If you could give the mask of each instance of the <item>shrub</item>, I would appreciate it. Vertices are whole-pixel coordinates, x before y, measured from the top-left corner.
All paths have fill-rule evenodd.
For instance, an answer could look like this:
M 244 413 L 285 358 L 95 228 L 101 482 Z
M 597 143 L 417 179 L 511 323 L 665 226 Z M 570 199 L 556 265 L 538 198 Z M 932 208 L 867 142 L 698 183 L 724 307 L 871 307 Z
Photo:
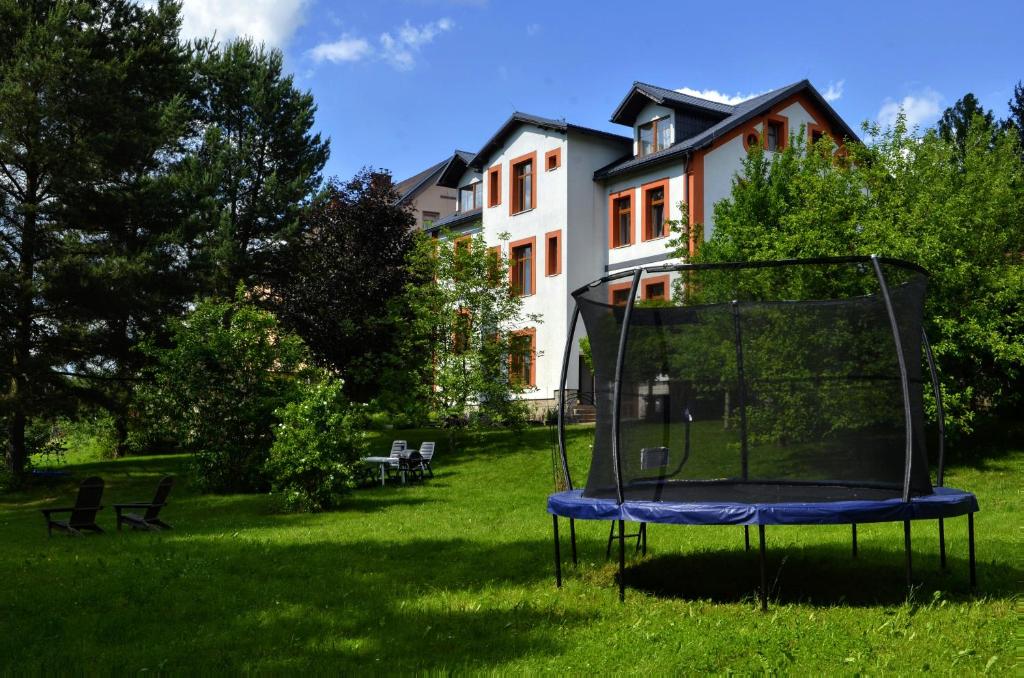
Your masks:
M 337 506 L 341 498 L 354 484 L 354 470 L 366 448 L 366 439 L 358 423 L 365 418 L 357 408 L 350 405 L 342 393 L 342 381 L 328 376 L 304 387 L 298 399 L 277 411 L 280 422 L 277 427 L 266 470 L 275 492 L 279 492 L 287 508 L 306 511 L 321 511 Z
M 272 314 L 245 303 L 241 292 L 235 301 L 206 300 L 198 304 L 189 316 L 171 326 L 171 346 L 167 348 L 146 347 L 156 364 L 152 383 L 140 396 L 148 418 L 194 453 L 194 467 L 199 485 L 206 490 L 223 492 L 264 490 L 269 486 L 264 471 L 277 420 L 274 413 L 294 398 L 298 391 L 298 377 L 308 359 L 302 340 L 282 330 Z

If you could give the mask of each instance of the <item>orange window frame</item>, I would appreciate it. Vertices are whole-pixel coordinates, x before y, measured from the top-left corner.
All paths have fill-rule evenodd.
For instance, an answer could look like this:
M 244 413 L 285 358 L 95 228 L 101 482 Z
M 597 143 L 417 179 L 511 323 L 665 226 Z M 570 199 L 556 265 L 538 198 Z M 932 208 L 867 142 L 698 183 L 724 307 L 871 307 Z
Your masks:
M 557 148 L 545 153 L 544 160 L 544 167 L 545 171 L 552 171 L 561 167 L 561 148 Z M 553 165 L 551 162 L 552 158 L 554 161 Z
M 527 328 L 511 332 L 513 337 L 529 337 L 529 373 L 528 382 L 521 384 L 522 386 L 535 387 L 536 383 L 536 328 Z M 509 373 L 510 379 L 516 379 L 517 375 L 515 362 L 516 358 L 515 354 L 510 351 L 509 358 Z
M 663 189 L 663 218 L 666 223 L 669 219 L 669 180 L 667 178 L 641 185 L 642 222 L 641 233 L 641 241 L 648 241 L 663 238 L 668 236 L 668 231 L 663 235 L 657 236 L 653 236 L 652 223 L 650 223 L 650 211 L 648 203 L 648 196 L 649 192 L 659 189 Z
M 636 219 L 635 190 L 632 188 L 619 192 L 610 194 L 608 201 L 609 243 L 609 249 L 613 249 L 631 246 L 635 241 Z M 630 198 L 630 210 L 629 229 L 630 239 L 629 243 L 621 244 L 623 243 L 616 244 L 617 227 L 616 210 L 616 202 L 624 198 Z
M 534 210 L 537 206 L 537 192 L 538 176 L 537 153 L 535 151 L 516 157 L 510 161 L 509 182 L 509 215 L 511 216 Z M 531 194 L 530 207 L 519 210 L 516 209 L 517 205 L 518 191 L 516 172 L 517 167 L 528 162 L 531 162 L 531 183 L 530 190 Z
M 749 152 L 752 146 L 762 141 L 762 132 L 759 132 L 755 127 L 751 127 L 743 131 L 741 135 L 744 150 Z M 749 138 L 752 136 L 754 137 L 754 142 Z
M 488 178 L 487 187 L 487 207 L 493 207 L 500 206 L 502 202 L 502 188 L 501 190 L 502 181 L 501 177 L 502 169 L 500 164 L 488 168 L 487 174 Z
M 608 287 L 608 301 L 609 305 L 614 306 L 625 305 L 628 301 L 628 293 L 627 296 L 627 302 L 620 303 L 616 303 L 615 298 L 618 293 L 624 291 L 629 292 L 632 287 L 632 281 L 620 283 L 610 284 Z
M 545 275 L 549 277 L 560 275 L 562 271 L 561 259 L 562 261 L 561 234 L 561 229 L 549 232 L 544 235 L 545 251 Z M 551 242 L 554 241 L 554 257 L 551 256 L 552 252 Z
M 667 301 L 671 299 L 670 278 L 668 274 L 649 277 L 641 281 L 641 299 L 647 301 L 658 299 Z M 649 287 L 663 283 L 664 296 L 652 297 L 649 291 Z
M 774 124 L 780 126 L 780 135 L 778 141 L 778 145 L 774 152 L 781 152 L 787 148 L 789 140 L 789 125 L 788 118 L 784 116 L 773 114 L 769 114 L 765 116 L 763 123 L 763 138 L 766 151 L 767 149 L 768 129 L 770 124 Z
M 536 237 L 534 236 L 509 243 L 509 283 L 515 290 L 516 284 L 515 276 L 517 260 L 515 258 L 515 250 L 520 247 L 527 245 L 531 247 L 530 286 L 530 294 L 521 294 L 518 296 L 532 296 L 536 294 L 536 279 L 538 255 L 536 244 Z

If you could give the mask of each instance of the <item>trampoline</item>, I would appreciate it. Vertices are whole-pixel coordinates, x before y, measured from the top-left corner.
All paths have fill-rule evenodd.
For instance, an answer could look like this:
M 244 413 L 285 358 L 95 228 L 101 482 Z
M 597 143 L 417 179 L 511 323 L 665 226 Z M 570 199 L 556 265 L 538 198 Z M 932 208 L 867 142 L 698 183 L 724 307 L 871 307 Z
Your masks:
M 565 490 L 550 495 L 546 506 L 553 519 L 557 586 L 562 583 L 559 518 L 569 518 L 573 564 L 577 562 L 575 520 L 611 521 L 608 552 L 617 529 L 620 601 L 625 595 L 625 538 L 634 536 L 646 554 L 647 524 L 742 525 L 748 550 L 750 525 L 759 528 L 760 608 L 767 609 L 765 526 L 851 524 L 852 552 L 857 555 L 857 523 L 903 522 L 907 584 L 912 584 L 911 522 L 937 520 L 940 564 L 946 566 L 944 519 L 967 516 L 970 586 L 976 586 L 974 514 L 980 507 L 973 493 L 943 486 L 945 446 L 943 410 L 935 363 L 922 322 L 928 273 L 917 265 L 895 259 L 867 256 L 737 263 L 652 266 L 607 276 L 572 292 L 575 304 L 565 348 L 558 399 L 558 447 Z M 590 344 L 596 419 L 592 456 L 584 487 L 574 487 L 565 445 L 567 371 L 578 340 L 577 325 L 581 319 Z M 925 433 L 925 387 L 938 418 L 938 436 L 932 451 Z M 625 535 L 625 522 L 640 523 L 636 534 Z M 937 462 L 934 482 L 928 465 L 931 451 Z

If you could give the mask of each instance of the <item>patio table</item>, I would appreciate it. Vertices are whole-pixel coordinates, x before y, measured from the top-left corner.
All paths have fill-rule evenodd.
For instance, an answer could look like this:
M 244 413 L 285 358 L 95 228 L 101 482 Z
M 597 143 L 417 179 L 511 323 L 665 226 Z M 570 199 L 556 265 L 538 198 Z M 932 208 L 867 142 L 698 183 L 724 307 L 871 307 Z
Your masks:
M 361 462 L 370 465 L 376 464 L 379 465 L 380 473 L 380 479 L 382 487 L 385 487 L 386 475 L 386 471 L 393 461 L 391 457 L 373 456 L 361 458 Z

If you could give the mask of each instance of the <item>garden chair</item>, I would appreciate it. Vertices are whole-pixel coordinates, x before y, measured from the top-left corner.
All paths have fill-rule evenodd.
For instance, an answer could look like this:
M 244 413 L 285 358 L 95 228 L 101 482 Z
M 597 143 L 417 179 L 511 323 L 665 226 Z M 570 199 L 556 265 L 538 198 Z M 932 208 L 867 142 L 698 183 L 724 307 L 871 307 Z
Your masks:
M 407 442 L 404 440 L 393 440 L 391 451 L 389 456 L 392 460 L 388 469 L 388 476 L 392 476 L 400 471 L 402 460 L 407 456 Z
M 421 474 L 424 470 L 432 479 L 433 475 L 431 465 L 433 454 L 434 456 L 435 442 L 422 442 L 418 452 L 421 458 L 420 463 Z
M 96 514 L 104 507 L 100 504 L 104 487 L 104 481 L 98 477 L 88 477 L 81 483 L 74 506 L 70 507 L 50 508 L 41 510 L 47 523 L 48 536 L 52 536 L 52 530 L 56 528 L 75 536 L 81 536 L 83 529 L 99 533 L 104 532 L 96 523 Z M 68 520 L 55 520 L 50 516 L 56 513 L 70 513 Z
M 168 497 L 173 485 L 173 477 L 167 475 L 159 483 L 153 501 L 148 503 L 129 503 L 115 504 L 114 508 L 117 515 L 117 530 L 121 530 L 123 524 L 131 525 L 134 529 L 158 530 L 171 528 L 171 526 L 159 519 L 160 510 L 166 505 Z M 146 509 L 142 514 L 125 512 L 126 509 Z

